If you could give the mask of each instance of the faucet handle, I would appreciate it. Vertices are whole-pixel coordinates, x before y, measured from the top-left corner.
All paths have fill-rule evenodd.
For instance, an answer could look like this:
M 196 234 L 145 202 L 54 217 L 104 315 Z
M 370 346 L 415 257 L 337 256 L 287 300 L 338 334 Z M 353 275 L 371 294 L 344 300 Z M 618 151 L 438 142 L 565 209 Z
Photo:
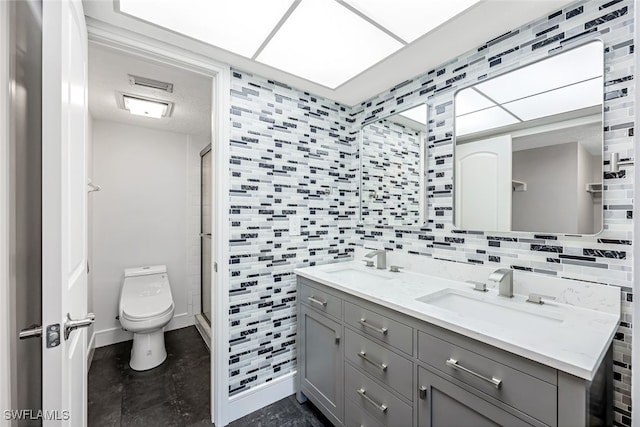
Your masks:
M 471 280 L 467 280 L 466 283 L 470 283 L 470 284 L 474 285 L 474 291 L 487 292 L 486 283 Z
M 405 267 L 395 265 L 391 265 L 390 267 L 390 271 L 393 272 L 400 272 L 400 269 Z
M 554 300 L 557 298 L 552 296 L 541 294 L 535 293 L 531 293 L 528 297 L 526 301 L 527 302 L 541 305 L 544 304 L 543 298 L 545 299 Z
M 366 267 L 374 267 L 374 261 L 372 260 L 365 259 L 363 260 L 366 264 L 365 263 Z

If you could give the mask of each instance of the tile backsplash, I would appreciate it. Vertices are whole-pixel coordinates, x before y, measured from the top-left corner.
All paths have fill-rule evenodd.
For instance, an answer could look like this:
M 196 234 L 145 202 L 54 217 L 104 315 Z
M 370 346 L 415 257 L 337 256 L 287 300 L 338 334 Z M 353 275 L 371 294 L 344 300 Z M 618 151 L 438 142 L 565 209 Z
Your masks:
M 230 356 L 229 361 L 230 395 L 235 395 L 295 370 L 296 300 L 294 268 L 349 259 L 356 248 L 369 246 L 441 260 L 487 267 L 510 267 L 525 273 L 602 283 L 620 288 L 622 311 L 620 327 L 614 341 L 614 392 L 616 425 L 630 426 L 631 394 L 632 259 L 633 166 L 623 168 L 619 173 L 604 172 L 604 232 L 595 236 L 524 233 L 489 233 L 458 230 L 452 226 L 453 142 L 453 95 L 457 89 L 546 57 L 563 46 L 574 46 L 595 38 L 602 40 L 605 46 L 604 127 L 605 160 L 611 152 L 619 152 L 621 158 L 634 158 L 634 3 L 630 0 L 597 1 L 583 0 L 485 43 L 473 50 L 352 108 L 237 70 L 232 70 L 231 86 L 230 197 Z M 421 227 L 359 224 L 359 169 L 358 132 L 361 126 L 427 101 L 428 105 L 428 223 Z M 288 217 L 294 215 L 302 217 L 302 235 L 290 237 Z

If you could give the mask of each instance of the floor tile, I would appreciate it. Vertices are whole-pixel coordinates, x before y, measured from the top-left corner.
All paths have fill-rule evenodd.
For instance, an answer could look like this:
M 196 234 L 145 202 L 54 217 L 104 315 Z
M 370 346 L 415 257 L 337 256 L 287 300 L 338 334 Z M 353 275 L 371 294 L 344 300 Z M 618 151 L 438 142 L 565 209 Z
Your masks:
M 132 342 L 130 341 L 96 349 L 88 377 L 89 388 L 88 399 L 88 427 L 148 426 L 169 427 L 210 427 L 210 358 L 209 351 L 195 327 L 188 327 L 164 333 L 168 358 L 163 364 L 149 371 L 137 372 L 128 367 Z M 228 427 L 331 427 L 329 421 L 309 402 L 301 405 L 295 400 L 295 396 L 290 396 L 231 423 Z

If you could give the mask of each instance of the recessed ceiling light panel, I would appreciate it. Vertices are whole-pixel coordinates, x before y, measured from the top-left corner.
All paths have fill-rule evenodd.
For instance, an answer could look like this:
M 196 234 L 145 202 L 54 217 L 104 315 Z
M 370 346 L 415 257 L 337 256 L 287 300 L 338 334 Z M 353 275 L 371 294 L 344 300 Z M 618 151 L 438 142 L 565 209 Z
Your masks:
M 478 0 L 373 0 L 343 0 L 348 4 L 356 9 L 369 18 L 386 28 L 405 41 L 409 43 L 413 41 L 479 2 Z
M 293 0 L 235 0 L 231 1 L 213 0 L 154 0 L 119 0 L 120 11 L 151 23 L 246 57 L 251 58 L 293 3 Z
M 257 61 L 331 88 L 336 87 L 403 47 L 401 43 L 374 26 L 334 0 L 319 0 L 307 1 L 303 0 L 258 56 Z

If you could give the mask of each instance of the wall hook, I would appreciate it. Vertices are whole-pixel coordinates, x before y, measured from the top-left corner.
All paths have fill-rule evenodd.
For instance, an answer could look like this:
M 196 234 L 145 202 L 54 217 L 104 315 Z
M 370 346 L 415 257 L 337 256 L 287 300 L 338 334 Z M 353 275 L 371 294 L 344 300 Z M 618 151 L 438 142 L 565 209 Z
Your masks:
M 90 181 L 89 179 L 87 184 L 89 187 L 88 193 L 100 191 L 101 189 L 102 188 L 98 185 L 93 184 L 91 180 Z

